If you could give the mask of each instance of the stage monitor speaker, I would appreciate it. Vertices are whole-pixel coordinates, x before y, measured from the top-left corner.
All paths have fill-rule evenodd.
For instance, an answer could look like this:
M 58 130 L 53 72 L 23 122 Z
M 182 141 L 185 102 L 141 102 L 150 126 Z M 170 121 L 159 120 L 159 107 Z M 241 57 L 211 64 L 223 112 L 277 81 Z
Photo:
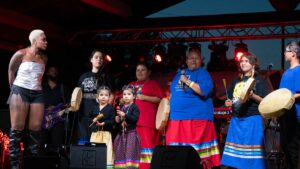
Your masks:
M 106 163 L 107 155 L 107 151 L 106 144 L 104 143 L 102 144 L 88 145 L 71 145 L 70 148 L 70 168 L 73 169 L 106 169 L 106 167 L 107 161 Z
M 24 156 L 23 165 L 23 169 L 67 169 L 67 159 L 63 158 L 64 157 L 54 156 Z
M 156 146 L 154 150 L 153 156 L 151 162 L 150 169 L 202 169 L 201 161 L 199 156 L 195 149 L 191 146 Z

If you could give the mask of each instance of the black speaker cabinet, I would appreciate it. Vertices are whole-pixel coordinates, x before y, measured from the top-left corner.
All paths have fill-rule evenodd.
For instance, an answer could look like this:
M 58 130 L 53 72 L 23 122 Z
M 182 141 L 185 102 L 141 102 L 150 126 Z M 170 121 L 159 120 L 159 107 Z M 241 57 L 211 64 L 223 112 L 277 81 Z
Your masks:
M 71 145 L 70 150 L 70 168 L 73 169 L 106 169 L 107 150 L 106 145 L 106 144 L 102 143 L 104 144 L 86 145 Z
M 202 165 L 200 165 L 201 161 L 199 156 L 195 149 L 193 147 L 189 146 L 156 146 L 154 150 L 153 156 L 151 162 L 150 169 L 202 169 Z
M 54 156 L 24 156 L 23 163 L 23 169 L 66 169 L 67 167 L 67 159 L 63 158 L 64 157 Z

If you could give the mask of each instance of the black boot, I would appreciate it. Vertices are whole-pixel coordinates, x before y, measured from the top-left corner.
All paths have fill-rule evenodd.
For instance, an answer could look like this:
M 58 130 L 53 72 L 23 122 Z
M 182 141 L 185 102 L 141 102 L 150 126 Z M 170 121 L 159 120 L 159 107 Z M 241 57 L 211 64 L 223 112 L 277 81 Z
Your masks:
M 23 135 L 23 131 L 22 131 L 11 129 L 10 132 L 10 138 L 9 147 L 10 159 L 11 169 L 19 169 L 21 162 L 21 158 L 20 143 L 22 139 Z
M 28 145 L 29 153 L 34 156 L 36 156 L 40 155 L 41 145 L 41 131 L 35 131 L 29 130 L 28 139 Z

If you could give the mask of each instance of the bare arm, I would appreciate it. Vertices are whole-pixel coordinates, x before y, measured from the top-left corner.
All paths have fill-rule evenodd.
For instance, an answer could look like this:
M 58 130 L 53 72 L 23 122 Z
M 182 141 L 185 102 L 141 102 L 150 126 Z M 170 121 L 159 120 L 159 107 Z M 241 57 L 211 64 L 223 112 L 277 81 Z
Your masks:
M 20 50 L 16 52 L 12 57 L 9 63 L 8 70 L 8 78 L 10 87 L 11 87 L 15 79 L 15 75 L 17 70 L 18 69 L 20 64 L 21 64 L 23 57 L 25 54 L 23 50 Z
M 189 86 L 194 92 L 201 96 L 203 96 L 202 90 L 201 89 L 198 83 L 194 82 L 195 83 L 191 86 Z
M 194 92 L 201 96 L 203 96 L 202 90 L 201 89 L 198 83 L 190 81 L 189 80 L 185 75 L 181 75 L 180 80 L 181 81 L 191 88 Z M 193 84 L 190 83 L 192 82 Z
M 300 101 L 300 93 L 296 93 L 295 92 L 294 97 L 296 101 Z
M 137 94 L 137 99 L 148 101 L 154 103 L 159 103 L 161 99 L 159 97 L 153 96 L 149 96 L 141 94 Z
M 251 99 L 255 101 L 256 103 L 260 103 L 262 99 L 262 97 L 259 97 L 261 96 L 254 94 L 256 93 L 251 92 L 249 96 L 249 99 Z

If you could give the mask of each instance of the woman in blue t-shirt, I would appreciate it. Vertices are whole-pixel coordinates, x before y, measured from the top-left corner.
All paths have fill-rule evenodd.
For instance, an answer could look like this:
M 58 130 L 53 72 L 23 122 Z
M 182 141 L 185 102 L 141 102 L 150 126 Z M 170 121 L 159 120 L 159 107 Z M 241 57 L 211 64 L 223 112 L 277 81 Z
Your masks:
M 202 60 L 200 50 L 199 48 L 190 48 L 187 53 L 186 60 L 187 68 L 182 70 L 177 73 L 172 82 L 170 88 L 171 93 L 170 102 L 170 119 L 168 123 L 166 134 L 166 143 L 169 145 L 190 145 L 197 151 L 203 163 L 209 165 L 208 167 L 219 166 L 220 164 L 220 159 L 216 134 L 213 121 L 213 105 L 211 97 L 211 93 L 213 88 L 213 82 L 211 77 L 207 71 L 201 68 Z

